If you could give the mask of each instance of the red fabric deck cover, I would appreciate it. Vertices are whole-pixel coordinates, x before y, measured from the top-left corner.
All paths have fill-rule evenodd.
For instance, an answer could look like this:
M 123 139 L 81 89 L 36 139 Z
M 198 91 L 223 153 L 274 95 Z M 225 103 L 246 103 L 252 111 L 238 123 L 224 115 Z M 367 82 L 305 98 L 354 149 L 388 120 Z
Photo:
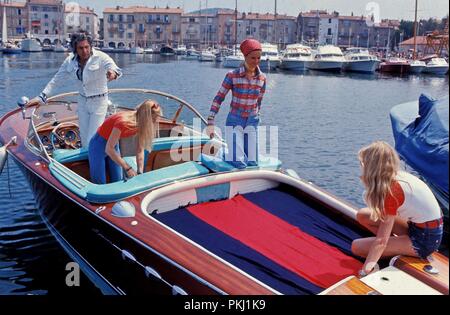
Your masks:
M 343 253 L 337 249 L 303 232 L 299 228 L 284 221 L 252 203 L 240 195 L 232 199 L 216 202 L 212 202 L 191 206 L 187 208 L 192 214 L 212 226 L 256 251 L 289 270 L 320 287 L 326 288 L 351 275 L 355 275 L 362 266 L 361 262 Z

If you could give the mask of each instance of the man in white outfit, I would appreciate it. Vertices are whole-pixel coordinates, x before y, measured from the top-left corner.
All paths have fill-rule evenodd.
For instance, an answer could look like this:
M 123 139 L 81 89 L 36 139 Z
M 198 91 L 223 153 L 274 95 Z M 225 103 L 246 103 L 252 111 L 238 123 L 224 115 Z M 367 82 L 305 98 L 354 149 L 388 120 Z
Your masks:
M 76 76 L 79 90 L 78 108 L 79 126 L 82 147 L 88 147 L 89 142 L 99 127 L 103 122 L 107 113 L 108 101 L 108 82 L 117 79 L 122 76 L 122 72 L 109 55 L 92 48 L 92 37 L 83 33 L 72 35 L 71 44 L 73 51 L 66 59 L 58 71 L 39 96 L 31 100 L 27 105 L 29 106 L 45 104 L 57 85 L 66 80 L 70 76 Z

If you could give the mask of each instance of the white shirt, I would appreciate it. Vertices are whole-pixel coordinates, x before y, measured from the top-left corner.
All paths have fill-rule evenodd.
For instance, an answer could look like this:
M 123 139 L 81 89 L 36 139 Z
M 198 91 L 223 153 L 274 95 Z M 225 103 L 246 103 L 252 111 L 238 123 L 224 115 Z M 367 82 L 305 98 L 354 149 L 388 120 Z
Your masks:
M 398 216 L 416 223 L 421 223 L 439 219 L 441 216 L 441 212 L 440 207 L 434 195 L 428 186 L 421 180 L 415 176 L 403 171 L 397 173 L 396 179 L 402 188 L 404 195 L 404 202 L 398 209 Z
M 106 75 L 107 71 L 112 70 L 118 74 L 118 78 L 122 76 L 122 71 L 115 63 L 111 57 L 104 53 L 95 49 L 92 49 L 92 53 L 83 70 L 82 82 L 77 79 L 77 71 L 79 67 L 78 61 L 72 52 L 63 63 L 58 71 L 42 92 L 47 97 L 51 97 L 54 89 L 60 82 L 64 82 L 70 76 L 74 76 L 78 84 L 78 89 L 80 94 L 86 97 L 98 95 L 106 93 L 108 89 L 107 85 L 108 81 Z

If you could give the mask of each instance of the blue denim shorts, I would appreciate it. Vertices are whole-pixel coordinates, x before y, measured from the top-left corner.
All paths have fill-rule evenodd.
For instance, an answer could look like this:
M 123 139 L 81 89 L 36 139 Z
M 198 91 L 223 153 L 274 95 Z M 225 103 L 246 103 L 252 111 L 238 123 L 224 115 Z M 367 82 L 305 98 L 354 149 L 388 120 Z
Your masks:
M 412 222 L 408 222 L 408 234 L 412 242 L 413 247 L 419 257 L 425 259 L 435 251 L 438 249 L 441 243 L 443 235 L 443 224 L 439 227 L 435 228 L 422 228 L 415 226 Z

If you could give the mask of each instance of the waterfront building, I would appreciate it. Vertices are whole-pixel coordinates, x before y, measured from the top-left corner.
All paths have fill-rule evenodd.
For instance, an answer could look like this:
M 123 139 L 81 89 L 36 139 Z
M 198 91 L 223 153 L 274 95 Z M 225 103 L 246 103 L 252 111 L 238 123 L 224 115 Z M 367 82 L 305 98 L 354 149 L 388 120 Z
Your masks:
M 3 19 L 5 18 L 3 15 L 4 7 L 6 7 L 7 33 L 7 38 L 10 40 L 16 40 L 20 39 L 29 31 L 28 24 L 28 12 L 27 7 L 25 2 L 20 2 L 6 1 L 5 3 L 1 2 L 0 5 L 0 25 L 3 25 Z M 0 39 L 2 36 L 2 30 L 0 26 Z
M 86 31 L 92 35 L 95 40 L 100 38 L 99 30 L 100 32 L 100 22 L 98 16 L 90 6 L 86 8 L 76 5 L 72 2 L 65 5 L 64 18 L 64 33 L 69 37 L 73 33 L 82 31 Z
M 181 16 L 183 12 L 181 8 L 151 8 L 143 6 L 122 7 L 118 6 L 114 8 L 106 8 L 103 13 L 104 17 L 104 40 L 105 46 L 116 48 L 124 48 L 136 47 L 148 48 L 146 47 L 158 48 L 164 45 L 177 45 L 181 39 Z
M 35 38 L 43 44 L 56 44 L 64 39 L 64 3 L 60 0 L 27 0 L 26 4 L 28 12 L 28 29 L 30 30 L 31 36 Z

